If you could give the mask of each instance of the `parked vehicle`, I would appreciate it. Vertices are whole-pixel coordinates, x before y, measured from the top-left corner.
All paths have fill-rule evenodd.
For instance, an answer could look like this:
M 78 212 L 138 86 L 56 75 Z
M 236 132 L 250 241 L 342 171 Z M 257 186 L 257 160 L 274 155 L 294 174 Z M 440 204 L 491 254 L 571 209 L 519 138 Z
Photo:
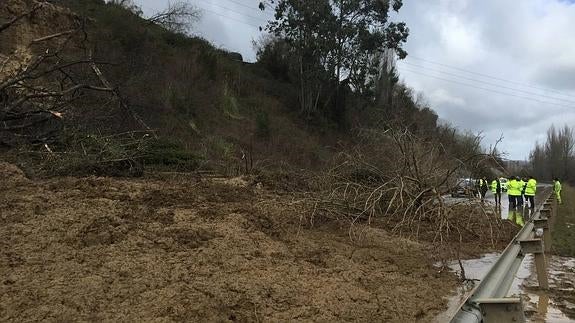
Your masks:
M 459 178 L 451 194 L 452 197 L 468 197 L 470 198 L 478 195 L 477 194 L 476 180 L 471 178 Z
M 506 178 L 501 178 L 499 179 L 500 181 L 501 190 L 504 192 L 508 191 L 507 190 L 507 187 L 508 179 Z

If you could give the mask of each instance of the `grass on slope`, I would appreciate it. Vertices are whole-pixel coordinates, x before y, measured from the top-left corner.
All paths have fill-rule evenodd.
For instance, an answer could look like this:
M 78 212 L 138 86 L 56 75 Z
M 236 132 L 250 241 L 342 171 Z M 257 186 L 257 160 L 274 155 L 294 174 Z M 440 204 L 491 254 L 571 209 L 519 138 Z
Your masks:
M 566 185 L 563 186 L 562 196 L 563 204 L 558 207 L 558 214 L 552 230 L 553 244 L 553 250 L 556 255 L 564 256 L 575 257 L 575 189 Z

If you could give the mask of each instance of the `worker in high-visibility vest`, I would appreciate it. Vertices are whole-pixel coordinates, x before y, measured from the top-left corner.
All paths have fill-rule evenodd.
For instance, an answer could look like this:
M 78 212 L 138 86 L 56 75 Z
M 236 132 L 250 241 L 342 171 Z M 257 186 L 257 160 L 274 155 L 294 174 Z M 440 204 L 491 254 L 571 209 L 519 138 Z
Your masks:
M 529 200 L 529 208 L 534 209 L 535 205 L 534 199 L 536 192 L 537 187 L 537 182 L 534 178 L 533 176 L 529 176 L 529 178 L 526 184 L 524 192 L 525 197 L 528 202 Z
M 495 204 L 497 205 L 501 205 L 501 184 L 499 179 L 497 178 L 495 178 L 491 183 L 491 190 L 494 195 L 495 199 Z
M 518 180 L 518 177 L 512 177 L 508 182 L 508 190 L 507 192 L 509 200 L 509 209 L 513 209 L 517 207 L 518 199 L 521 195 L 521 186 Z
M 524 190 L 526 185 L 526 181 L 522 178 L 520 178 L 518 179 L 519 187 L 519 194 L 517 200 L 517 205 L 518 207 L 522 207 L 524 204 Z
M 556 195 L 557 200 L 559 204 L 562 204 L 561 193 L 562 186 L 558 178 L 554 178 L 554 183 L 553 190 Z

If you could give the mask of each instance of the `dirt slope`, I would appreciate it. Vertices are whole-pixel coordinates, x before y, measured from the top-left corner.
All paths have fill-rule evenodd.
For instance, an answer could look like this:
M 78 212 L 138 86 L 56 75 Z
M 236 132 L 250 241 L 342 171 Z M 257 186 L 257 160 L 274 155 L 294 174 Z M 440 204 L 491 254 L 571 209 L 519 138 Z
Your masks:
M 346 228 L 325 224 L 311 228 L 298 228 L 301 206 L 288 197 L 275 195 L 253 187 L 245 187 L 241 181 L 200 183 L 190 180 L 127 181 L 103 178 L 68 178 L 34 182 L 28 180 L 13 166 L 0 163 L 0 202 L 2 206 L 0 216 L 0 321 L 48 320 L 53 321 L 102 320 L 127 321 L 295 321 L 425 321 L 444 306 L 442 298 L 453 288 L 453 278 L 447 274 L 438 274 L 425 256 L 420 245 L 390 237 L 383 231 L 371 228 L 360 245 L 350 243 Z
M 31 45 L 34 40 L 61 32 L 73 29 L 79 18 L 70 11 L 58 6 L 45 2 L 42 7 L 23 18 L 3 32 L 0 32 L 0 81 L 11 75 L 15 72 L 21 69 L 31 62 L 33 55 L 43 50 L 43 47 Z M 38 4 L 31 0 L 3 0 L 0 6 L 0 22 L 4 23 L 24 14 L 32 11 L 32 9 Z

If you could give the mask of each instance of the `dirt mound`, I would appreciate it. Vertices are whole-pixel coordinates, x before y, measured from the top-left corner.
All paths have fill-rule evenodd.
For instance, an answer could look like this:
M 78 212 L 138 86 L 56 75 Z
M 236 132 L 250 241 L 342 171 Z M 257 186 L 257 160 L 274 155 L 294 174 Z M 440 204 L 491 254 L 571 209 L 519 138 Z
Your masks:
M 2 182 L 5 184 L 17 182 L 22 182 L 27 181 L 27 179 L 24 173 L 21 169 L 16 166 L 12 164 L 1 162 L 0 163 L 0 178 L 2 178 Z
M 180 181 L 120 180 L 93 177 L 85 179 L 63 178 L 25 184 L 13 184 L 3 191 L 2 201 L 9 201 L 10 208 L 1 209 L 0 244 L 0 321 L 202 321 L 367 321 L 426 322 L 443 308 L 455 281 L 451 274 L 437 272 L 423 245 L 393 237 L 381 229 L 365 227 L 363 238 L 352 244 L 347 226 L 317 224 L 312 228 L 300 224 L 300 217 L 306 208 L 294 201 L 294 197 L 223 183 L 205 183 L 194 185 Z
M 91 223 L 81 229 L 78 235 L 78 239 L 82 242 L 84 246 L 105 245 L 113 244 L 122 240 L 125 235 L 122 232 L 121 227 L 122 223 L 118 220 L 111 217 L 104 216 L 104 217 L 95 218 Z

